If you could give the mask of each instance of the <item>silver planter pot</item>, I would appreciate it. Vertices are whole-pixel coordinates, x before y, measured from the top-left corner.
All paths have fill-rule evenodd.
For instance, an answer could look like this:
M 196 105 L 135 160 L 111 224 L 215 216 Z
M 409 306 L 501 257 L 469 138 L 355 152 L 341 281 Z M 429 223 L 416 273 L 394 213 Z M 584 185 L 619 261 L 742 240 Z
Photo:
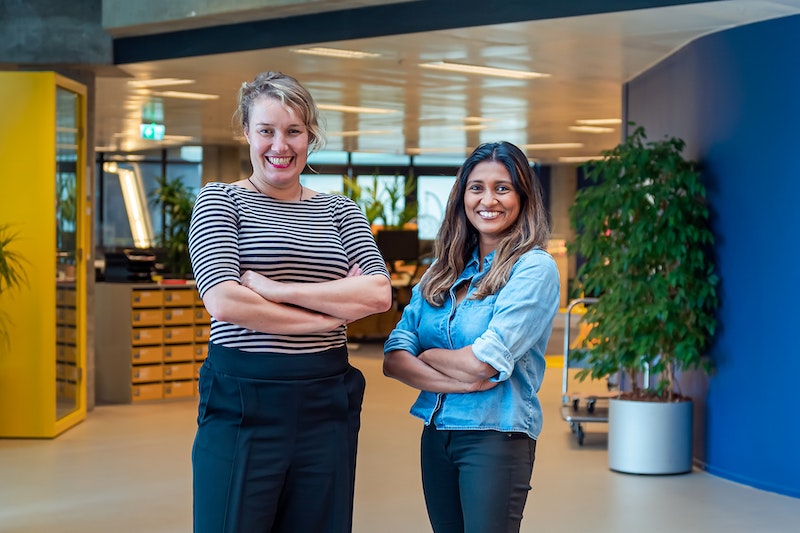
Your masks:
M 661 402 L 649 402 L 611 399 L 609 404 L 608 447 L 609 468 L 615 471 L 634 474 L 678 474 L 690 472 L 692 468 L 692 420 L 693 410 L 691 401 L 669 403 Z

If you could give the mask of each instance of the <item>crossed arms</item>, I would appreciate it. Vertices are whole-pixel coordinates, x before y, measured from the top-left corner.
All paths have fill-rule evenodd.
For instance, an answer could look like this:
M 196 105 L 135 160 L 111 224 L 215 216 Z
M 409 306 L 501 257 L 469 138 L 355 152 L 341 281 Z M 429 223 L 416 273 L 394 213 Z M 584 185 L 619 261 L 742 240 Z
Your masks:
M 216 285 L 204 292 L 203 301 L 208 311 L 215 319 L 264 333 L 281 334 L 306 334 L 330 331 L 342 325 L 372 314 L 386 311 L 392 304 L 391 281 L 384 275 L 364 275 L 356 264 L 342 279 L 316 283 L 284 283 L 275 281 L 251 271 L 247 271 L 242 275 L 241 283 L 229 280 Z
M 463 393 L 487 390 L 499 384 L 488 380 L 498 373 L 495 368 L 477 359 L 471 345 L 455 350 L 441 349 L 437 348 L 426 350 L 416 356 L 405 350 L 393 350 L 385 353 L 383 368 L 384 374 L 417 389 L 440 393 Z

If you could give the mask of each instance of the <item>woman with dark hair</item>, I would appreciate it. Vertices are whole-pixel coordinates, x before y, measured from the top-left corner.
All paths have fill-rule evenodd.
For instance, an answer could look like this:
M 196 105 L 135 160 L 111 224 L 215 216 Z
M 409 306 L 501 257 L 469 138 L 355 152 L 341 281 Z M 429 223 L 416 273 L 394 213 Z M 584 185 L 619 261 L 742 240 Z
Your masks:
M 429 517 L 435 533 L 518 533 L 531 480 L 536 442 L 542 426 L 542 410 L 537 395 L 545 369 L 544 354 L 559 304 L 560 283 L 554 259 L 544 250 L 549 238 L 549 224 L 539 183 L 523 151 L 508 142 L 480 144 L 464 162 L 448 200 L 445 217 L 434 244 L 434 262 L 413 291 L 411 301 L 385 344 L 384 373 L 421 391 L 410 412 L 424 421 L 421 443 L 422 482 Z

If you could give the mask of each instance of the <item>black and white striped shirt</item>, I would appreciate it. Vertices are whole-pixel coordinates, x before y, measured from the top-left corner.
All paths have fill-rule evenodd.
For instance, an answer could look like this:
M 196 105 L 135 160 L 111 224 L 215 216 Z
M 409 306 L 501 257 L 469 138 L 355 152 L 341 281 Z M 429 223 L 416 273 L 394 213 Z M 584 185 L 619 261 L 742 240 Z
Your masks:
M 365 275 L 380 274 L 388 276 L 386 265 L 377 247 L 366 217 L 352 200 L 342 195 L 321 193 L 302 201 L 281 201 L 236 185 L 209 182 L 199 193 L 194 206 L 189 235 L 189 248 L 194 274 L 201 297 L 214 285 L 229 280 L 239 282 L 243 271 L 252 270 L 280 282 L 323 282 L 345 277 L 350 267 L 357 263 Z M 345 326 L 326 333 L 299 335 L 264 334 L 212 318 L 210 340 L 214 343 L 246 351 L 280 353 L 315 353 L 344 344 L 346 340 Z

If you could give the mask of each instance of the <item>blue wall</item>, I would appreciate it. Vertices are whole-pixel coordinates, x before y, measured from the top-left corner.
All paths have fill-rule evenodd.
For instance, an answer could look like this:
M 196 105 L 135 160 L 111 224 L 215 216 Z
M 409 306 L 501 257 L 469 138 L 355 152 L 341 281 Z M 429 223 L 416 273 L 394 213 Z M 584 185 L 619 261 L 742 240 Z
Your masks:
M 627 118 L 645 127 L 649 139 L 657 139 L 667 135 L 681 137 L 688 142 L 685 155 L 699 162 L 706 178 L 717 241 L 717 263 L 721 280 L 720 328 L 712 351 L 719 369 L 706 385 L 705 409 L 700 419 L 704 434 L 695 458 L 712 474 L 763 489 L 800 498 L 800 273 L 800 67 L 800 15 L 736 28 L 695 41 L 628 83 L 624 89 L 623 105 Z

